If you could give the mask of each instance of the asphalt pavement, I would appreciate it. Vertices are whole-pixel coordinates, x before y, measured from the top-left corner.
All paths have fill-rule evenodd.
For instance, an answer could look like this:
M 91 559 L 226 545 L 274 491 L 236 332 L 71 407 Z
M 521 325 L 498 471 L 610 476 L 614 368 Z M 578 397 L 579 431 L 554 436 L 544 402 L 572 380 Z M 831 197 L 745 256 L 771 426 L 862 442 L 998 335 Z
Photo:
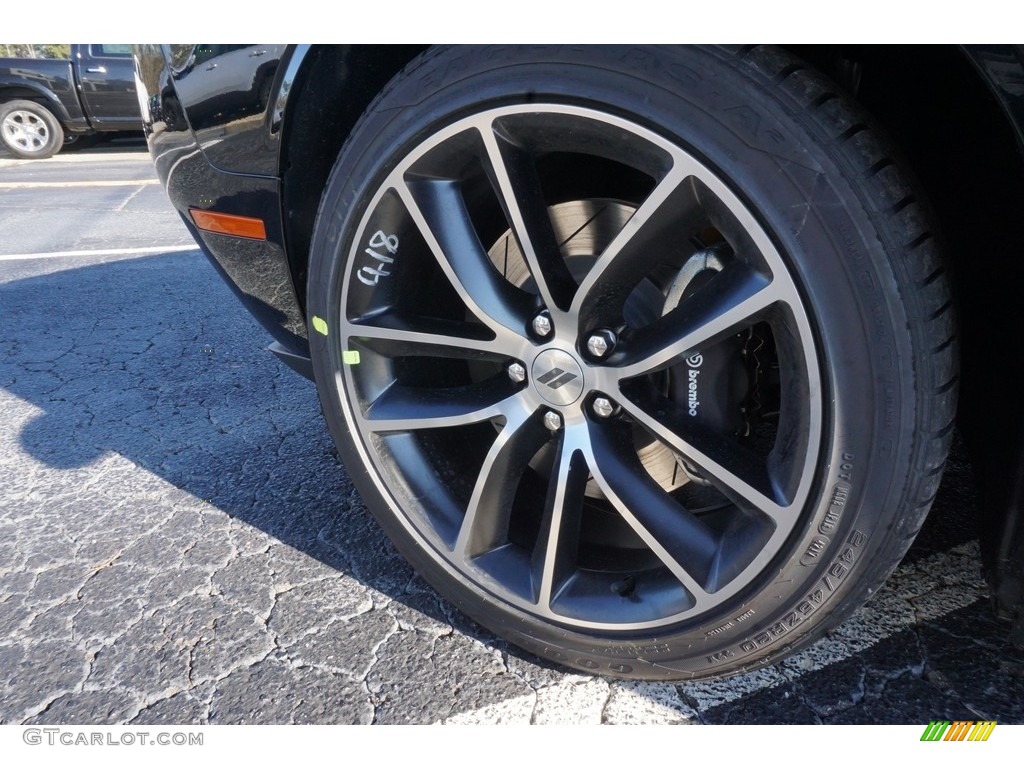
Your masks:
M 937 719 L 1024 723 L 1024 657 L 1010 648 L 1005 627 L 994 622 L 978 564 L 976 494 L 970 465 L 958 443 L 927 526 L 893 577 L 851 620 L 805 651 L 777 665 L 727 680 L 675 685 L 618 682 L 555 668 L 514 648 L 467 620 L 416 576 L 381 534 L 338 461 L 312 386 L 265 351 L 270 340 L 239 304 L 194 245 L 156 180 L 143 144 L 99 147 L 42 161 L 0 160 L 0 723 L 889 723 L 924 724 Z

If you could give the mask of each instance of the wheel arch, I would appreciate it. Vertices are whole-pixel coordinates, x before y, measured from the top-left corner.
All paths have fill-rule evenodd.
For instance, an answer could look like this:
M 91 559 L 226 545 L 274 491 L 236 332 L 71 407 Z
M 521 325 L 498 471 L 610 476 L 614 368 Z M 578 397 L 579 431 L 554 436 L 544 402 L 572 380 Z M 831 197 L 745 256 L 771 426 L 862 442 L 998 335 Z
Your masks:
M 69 127 L 71 120 L 66 110 L 59 100 L 56 95 L 44 88 L 22 84 L 13 85 L 0 82 L 0 104 L 10 101 L 21 99 L 35 102 L 48 109 L 61 124 L 66 131 Z
M 296 47 L 288 64 L 284 82 L 288 90 L 281 117 L 282 134 L 279 171 L 282 184 L 282 215 L 290 269 L 302 312 L 306 309 L 306 279 L 313 225 L 327 178 L 344 143 L 358 119 L 391 78 L 423 50 L 425 46 L 403 45 L 311 45 Z M 330 131 L 316 130 L 325 124 L 333 127 Z

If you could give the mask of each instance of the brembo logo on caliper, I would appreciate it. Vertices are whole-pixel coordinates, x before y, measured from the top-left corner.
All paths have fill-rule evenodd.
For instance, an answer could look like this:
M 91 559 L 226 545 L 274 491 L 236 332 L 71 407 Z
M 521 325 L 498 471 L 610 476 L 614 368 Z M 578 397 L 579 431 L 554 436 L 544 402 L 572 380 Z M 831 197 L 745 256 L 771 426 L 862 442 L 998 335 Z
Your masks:
M 698 414 L 698 406 L 700 405 L 698 393 L 698 378 L 700 374 L 699 369 L 703 362 L 703 356 L 699 353 L 686 357 L 686 362 L 689 368 L 688 373 L 688 412 L 691 417 L 696 417 Z

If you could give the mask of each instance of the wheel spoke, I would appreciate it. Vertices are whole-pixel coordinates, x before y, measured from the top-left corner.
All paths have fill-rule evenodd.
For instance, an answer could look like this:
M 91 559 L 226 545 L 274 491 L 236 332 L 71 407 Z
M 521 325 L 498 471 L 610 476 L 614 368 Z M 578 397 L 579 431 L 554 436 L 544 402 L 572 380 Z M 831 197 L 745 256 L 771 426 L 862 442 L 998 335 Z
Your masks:
M 436 179 L 416 179 L 397 184 L 397 191 L 436 260 L 468 309 L 501 336 L 510 331 L 521 336 L 536 309 L 530 297 L 507 282 L 494 270 L 477 236 L 456 181 Z
M 575 567 L 584 497 L 589 474 L 582 450 L 581 437 L 585 440 L 585 427 L 563 431 L 549 484 L 540 533 L 532 554 L 531 564 L 535 598 L 539 607 L 549 609 L 560 585 L 564 583 Z
M 698 605 L 709 598 L 703 585 L 708 578 L 718 547 L 716 536 L 711 529 L 678 503 L 648 475 L 636 455 L 630 430 L 623 425 L 607 425 L 593 424 L 590 429 L 590 466 L 595 481 L 618 512 L 693 596 Z
M 666 245 L 673 250 L 681 236 L 679 232 L 674 232 L 672 225 L 685 219 L 688 211 L 692 208 L 692 192 L 684 182 L 692 174 L 692 167 L 678 160 L 666 174 L 600 255 L 580 285 L 572 303 L 571 312 L 596 324 L 611 324 L 616 319 L 612 313 L 621 310 L 621 306 L 632 287 L 646 274 L 647 269 L 666 252 Z
M 775 487 L 765 461 L 740 445 L 729 441 L 688 420 L 684 410 L 665 398 L 649 398 L 642 407 L 628 397 L 623 397 L 620 403 L 625 412 L 654 437 L 688 460 L 720 491 L 734 503 L 757 510 L 771 517 L 777 526 L 791 523 L 798 508 L 788 500 L 776 498 L 782 494 Z M 659 420 L 653 417 L 648 410 L 659 412 Z M 692 437 L 688 440 L 679 434 L 686 432 Z
M 690 354 L 730 332 L 740 324 L 753 322 L 757 315 L 783 298 L 782 294 L 766 276 L 741 262 L 733 261 L 710 282 L 691 296 L 686 298 L 674 309 L 654 323 L 638 331 L 623 349 L 617 372 L 620 380 L 657 371 Z
M 480 383 L 436 389 L 430 389 L 393 384 L 374 400 L 365 413 L 364 420 L 368 429 L 373 432 L 390 432 L 452 427 L 472 424 L 504 416 L 515 411 L 514 396 L 516 392 L 515 385 L 505 376 L 499 375 Z
M 568 310 L 577 287 L 564 261 L 555 235 L 533 159 L 521 148 L 497 133 L 489 125 L 480 129 L 486 149 L 491 179 L 526 263 L 546 307 L 554 314 L 557 326 L 559 310 Z
M 507 345 L 493 338 L 487 339 L 480 338 L 475 327 L 468 324 L 431 318 L 417 318 L 412 322 L 393 313 L 387 312 L 363 320 L 352 325 L 350 335 L 365 346 L 389 357 L 414 356 L 460 359 L 504 359 L 515 354 Z
M 504 545 L 507 541 L 511 509 L 522 474 L 532 458 L 550 437 L 550 432 L 544 427 L 541 412 L 530 413 L 525 409 L 515 409 L 507 416 L 505 424 L 489 450 L 478 475 L 455 546 L 456 556 L 466 561 Z

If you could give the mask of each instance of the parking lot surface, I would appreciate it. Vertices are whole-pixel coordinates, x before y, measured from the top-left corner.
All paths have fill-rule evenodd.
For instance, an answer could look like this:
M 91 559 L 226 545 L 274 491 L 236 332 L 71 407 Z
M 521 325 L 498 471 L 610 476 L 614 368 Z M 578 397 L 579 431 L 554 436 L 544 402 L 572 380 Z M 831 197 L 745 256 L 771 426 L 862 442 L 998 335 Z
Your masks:
M 892 578 L 854 618 L 805 651 L 776 666 L 727 680 L 676 685 L 617 682 L 556 669 L 508 645 L 463 617 L 415 575 L 378 530 L 336 457 L 313 387 L 264 350 L 269 341 L 198 251 L 156 182 L 143 145 L 104 147 L 33 163 L 0 156 L 0 603 L 0 723 L 921 723 L 939 719 L 1024 723 L 1024 658 L 1006 642 L 1006 629 L 992 620 L 977 557 L 976 496 L 970 465 L 958 446 L 925 531 Z

